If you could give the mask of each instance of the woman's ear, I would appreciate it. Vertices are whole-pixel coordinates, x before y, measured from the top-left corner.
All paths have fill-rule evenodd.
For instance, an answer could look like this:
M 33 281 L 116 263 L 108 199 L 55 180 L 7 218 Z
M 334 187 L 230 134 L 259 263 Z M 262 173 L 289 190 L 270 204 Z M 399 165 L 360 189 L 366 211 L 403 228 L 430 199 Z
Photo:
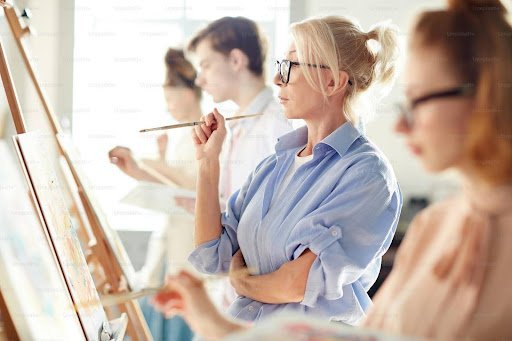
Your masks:
M 337 86 L 335 85 L 335 81 L 333 76 L 329 73 L 329 77 L 327 89 L 327 93 L 332 95 L 345 90 L 348 85 L 349 80 L 349 76 L 347 72 L 345 71 L 340 71 L 339 74 L 339 85 Z
M 237 48 L 235 48 L 230 51 L 229 55 L 229 59 L 230 63 L 236 71 L 242 70 L 244 68 L 248 68 L 249 61 L 247 56 L 244 52 Z

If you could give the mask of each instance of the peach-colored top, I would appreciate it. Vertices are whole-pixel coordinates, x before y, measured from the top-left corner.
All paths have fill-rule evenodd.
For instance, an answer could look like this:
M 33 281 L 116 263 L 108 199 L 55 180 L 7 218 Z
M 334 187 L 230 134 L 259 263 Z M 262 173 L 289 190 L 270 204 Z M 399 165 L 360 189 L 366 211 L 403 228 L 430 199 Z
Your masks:
M 427 208 L 415 218 L 405 239 L 398 252 L 394 269 L 375 298 L 374 305 L 365 322 L 365 327 L 406 335 L 443 339 L 466 338 L 482 340 L 512 339 L 512 185 L 477 191 L 468 187 L 458 196 Z

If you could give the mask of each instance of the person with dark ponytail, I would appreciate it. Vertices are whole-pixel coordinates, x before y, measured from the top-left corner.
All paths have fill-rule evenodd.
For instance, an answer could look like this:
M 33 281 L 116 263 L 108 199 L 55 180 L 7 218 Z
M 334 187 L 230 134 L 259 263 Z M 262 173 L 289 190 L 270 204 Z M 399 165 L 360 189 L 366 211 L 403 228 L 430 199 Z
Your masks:
M 146 181 L 171 183 L 189 189 L 195 189 L 196 178 L 195 161 L 181 145 L 190 146 L 185 135 L 176 138 L 176 134 L 180 134 L 180 131 L 173 131 L 173 140 L 183 139 L 180 143 L 174 143 L 175 147 L 172 151 L 167 148 L 168 140 L 167 135 L 162 135 L 158 138 L 159 160 L 135 160 L 129 148 L 117 146 L 109 152 L 109 158 L 125 173 L 134 179 Z M 183 50 L 169 48 L 164 59 L 166 70 L 165 80 L 163 85 L 163 89 L 168 111 L 175 120 L 182 123 L 200 120 L 201 114 L 200 102 L 202 94 L 201 89 L 195 85 L 196 71 L 190 61 L 185 58 Z M 165 160 L 169 157 L 175 160 Z M 166 155 L 168 152 L 173 155 Z
M 414 220 L 398 253 L 394 269 L 375 298 L 375 304 L 366 321 L 366 326 L 401 334 L 444 340 L 499 340 L 512 339 L 512 275 L 510 269 L 512 257 L 512 28 L 509 14 L 499 0 L 449 0 L 447 9 L 422 13 L 418 18 L 412 32 L 409 44 L 409 56 L 405 75 L 408 101 L 401 108 L 396 130 L 405 136 L 410 147 L 429 171 L 438 172 L 451 168 L 461 175 L 463 189 L 459 194 L 424 210 Z

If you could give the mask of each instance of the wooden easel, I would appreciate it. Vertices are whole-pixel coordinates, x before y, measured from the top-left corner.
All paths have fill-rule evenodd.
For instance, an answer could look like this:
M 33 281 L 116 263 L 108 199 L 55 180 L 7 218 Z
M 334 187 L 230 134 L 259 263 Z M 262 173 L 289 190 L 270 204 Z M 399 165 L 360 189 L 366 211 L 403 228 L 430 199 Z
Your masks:
M 9 5 L 4 8 L 5 15 L 19 51 L 42 104 L 52 131 L 59 154 L 64 157 L 76 187 L 68 189 L 73 198 L 74 211 L 82 225 L 79 235 L 88 249 L 83 251 L 87 256 L 89 262 L 99 264 L 105 277 L 101 282 L 96 283 L 99 292 L 103 292 L 107 289 L 115 292 L 120 290 L 124 275 L 122 267 L 117 258 L 105 232 L 105 226 L 97 207 L 92 202 L 87 190 L 83 184 L 83 178 L 75 167 L 69 154 L 69 150 L 63 145 L 62 130 L 55 115 L 50 107 L 29 59 L 22 38 L 31 31 L 28 27 L 21 27 L 15 8 Z M 0 70 L 10 109 L 12 114 L 15 127 L 18 134 L 25 133 L 27 130 L 17 97 L 15 92 L 1 44 L 0 41 Z M 128 315 L 128 332 L 133 340 L 151 340 L 152 338 L 137 301 L 128 301 L 118 306 L 119 310 Z M 76 190 L 80 200 L 77 200 Z
M 124 312 L 119 319 L 112 321 L 106 320 L 106 316 L 91 278 L 87 270 L 87 264 L 75 238 L 75 248 L 71 248 L 71 239 L 65 239 L 67 247 L 64 247 L 62 235 L 56 236 L 58 238 L 53 240 L 52 235 L 55 231 L 55 222 L 48 222 L 47 212 L 43 208 L 43 203 L 36 189 L 34 180 L 28 171 L 28 163 L 22 161 L 22 169 L 29 187 L 29 197 L 36 212 L 44 232 L 48 246 L 59 265 L 57 273 L 66 278 L 67 289 L 71 295 L 72 303 L 82 325 L 80 329 L 89 340 L 99 339 L 104 340 L 122 340 L 126 331 L 128 318 Z M 0 40 L 0 72 L 8 100 L 14 116 L 18 115 L 15 120 L 16 129 L 24 130 L 25 126 L 19 105 L 17 95 L 12 82 L 8 65 L 4 54 L 2 44 Z M 5 324 L 5 335 L 8 340 L 16 340 L 20 337 L 9 311 L 8 306 L 2 292 L 0 292 L 0 311 Z M 76 286 L 86 282 L 90 283 L 89 288 L 93 288 L 90 296 L 84 296 L 75 288 L 69 285 Z M 58 191 L 58 187 L 55 183 L 54 200 L 47 201 L 46 208 L 51 207 L 59 200 L 63 203 L 62 193 Z M 70 282 L 71 276 L 64 269 L 77 266 L 85 267 L 85 271 L 75 272 L 75 277 L 79 280 Z M 60 257 L 56 254 L 69 254 L 69 250 L 77 250 L 74 256 L 78 257 L 71 263 L 67 263 L 68 257 Z M 97 312 L 95 322 L 91 324 L 91 311 Z M 38 177 L 49 183 L 54 183 L 51 177 Z M 64 214 L 58 214 L 58 221 L 65 218 L 68 213 L 63 211 Z M 41 159 L 44 159 L 43 153 L 31 153 Z M 20 145 L 15 143 L 16 151 L 20 152 Z M 16 142 L 19 136 L 28 135 L 21 132 L 22 135 L 16 135 Z M 67 234 L 71 233 L 69 229 L 65 229 Z M 61 247 L 57 248 L 57 239 Z M 76 273 L 85 275 L 76 277 Z M 11 306 L 15 311 L 17 306 Z M 35 164 L 42 164 L 40 161 Z M 94 306 L 89 305 L 90 301 Z
M 11 318 L 5 302 L 1 292 L 0 293 L 0 316 L 3 321 L 3 325 L 0 325 L 0 340 L 2 340 L 2 334 L 4 335 L 6 340 L 18 341 L 20 340 L 15 328 L 14 324 Z

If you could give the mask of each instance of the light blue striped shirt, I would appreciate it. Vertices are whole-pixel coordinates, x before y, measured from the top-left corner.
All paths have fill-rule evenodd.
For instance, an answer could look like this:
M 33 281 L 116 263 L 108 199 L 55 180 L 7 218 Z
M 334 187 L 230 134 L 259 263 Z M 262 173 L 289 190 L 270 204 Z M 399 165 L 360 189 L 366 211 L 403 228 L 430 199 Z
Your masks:
M 220 238 L 202 244 L 193 251 L 189 259 L 198 270 L 205 273 L 216 273 L 227 272 L 233 254 L 240 248 L 248 267 L 257 270 L 257 275 L 274 272 L 285 263 L 297 258 L 308 248 L 317 256 L 309 272 L 304 299 L 301 303 L 267 304 L 240 296 L 231 305 L 229 311 L 232 316 L 254 322 L 277 312 L 290 311 L 319 316 L 349 324 L 357 324 L 365 315 L 371 304 L 367 291 L 375 281 L 380 270 L 382 256 L 388 248 L 395 232 L 402 204 L 401 193 L 391 166 L 383 154 L 350 123 L 345 123 L 315 146 L 312 159 L 298 168 L 280 197 L 276 197 L 279 186 L 293 162 L 296 154 L 307 143 L 307 127 L 302 127 L 279 138 L 275 148 L 276 153 L 263 160 L 253 172 L 242 188 L 230 197 L 226 211 L 221 214 L 222 232 Z

